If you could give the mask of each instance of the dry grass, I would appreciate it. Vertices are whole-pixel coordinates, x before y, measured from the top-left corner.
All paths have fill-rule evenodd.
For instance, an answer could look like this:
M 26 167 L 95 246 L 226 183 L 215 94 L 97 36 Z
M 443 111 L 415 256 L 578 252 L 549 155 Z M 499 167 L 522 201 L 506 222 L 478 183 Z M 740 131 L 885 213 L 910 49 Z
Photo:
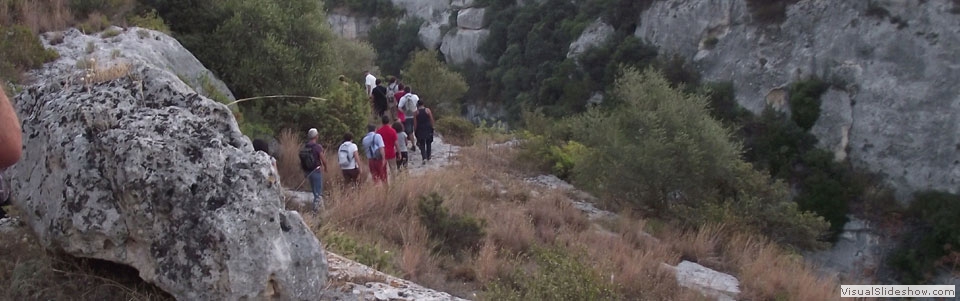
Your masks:
M 65 0 L 31 0 L 29 1 L 13 1 L 9 3 L 5 1 L 0 2 L 0 25 L 20 24 L 28 27 L 35 33 L 65 29 L 73 23 L 73 16 L 69 8 L 69 1 Z
M 89 66 L 87 72 L 83 78 L 84 84 L 97 84 L 125 77 L 130 75 L 132 70 L 132 63 L 121 61 L 109 65 L 109 66 L 104 67 L 93 61 Z
M 27 232 L 25 226 L 10 232 L 0 232 L 0 261 L 0 299 L 5 300 L 174 300 L 156 287 L 143 282 L 132 268 L 102 261 L 90 260 L 80 260 L 63 255 L 50 254 L 43 249 L 33 235 Z
M 559 246 L 575 254 L 587 254 L 582 260 L 613 284 L 619 294 L 628 299 L 677 300 L 700 300 L 704 298 L 697 292 L 678 287 L 670 270 L 662 267 L 662 263 L 674 265 L 684 258 L 733 274 L 742 281 L 743 299 L 769 299 L 806 300 L 835 298 L 836 280 L 821 279 L 799 259 L 781 250 L 774 244 L 753 238 L 720 225 L 685 231 L 675 230 L 668 225 L 659 227 L 659 239 L 648 234 L 647 222 L 627 215 L 601 225 L 590 221 L 568 201 L 568 193 L 545 190 L 521 180 L 530 173 L 514 162 L 516 152 L 512 149 L 472 146 L 461 149 L 457 166 L 414 177 L 400 175 L 387 188 L 365 184 L 358 189 L 346 188 L 336 184 L 340 179 L 339 172 L 325 177 L 325 190 L 329 195 L 326 210 L 317 218 L 307 219 L 313 225 L 343 229 L 382 243 L 388 248 L 402 251 L 392 259 L 400 276 L 464 297 L 495 283 L 519 267 L 535 265 L 527 255 L 537 246 Z M 434 241 L 429 239 L 418 217 L 416 208 L 419 197 L 434 192 L 444 196 L 444 205 L 453 214 L 468 214 L 486 221 L 486 234 L 478 251 L 466 257 L 432 254 Z
M 278 171 L 283 185 L 289 188 L 295 188 L 303 182 L 305 176 L 300 167 L 298 154 L 303 145 L 303 135 L 291 129 L 283 129 L 279 136 L 279 141 L 280 147 L 277 162 Z

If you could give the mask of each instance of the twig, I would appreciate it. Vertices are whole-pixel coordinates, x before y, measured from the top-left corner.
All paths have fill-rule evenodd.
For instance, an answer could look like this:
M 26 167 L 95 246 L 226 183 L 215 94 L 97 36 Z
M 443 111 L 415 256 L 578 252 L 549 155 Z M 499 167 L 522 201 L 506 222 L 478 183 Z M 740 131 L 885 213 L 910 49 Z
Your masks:
M 319 97 L 308 96 L 288 95 L 273 95 L 269 96 L 260 96 L 241 99 L 236 100 L 225 105 L 230 106 L 250 100 L 261 99 L 284 98 L 303 98 L 317 100 L 328 101 L 327 99 Z

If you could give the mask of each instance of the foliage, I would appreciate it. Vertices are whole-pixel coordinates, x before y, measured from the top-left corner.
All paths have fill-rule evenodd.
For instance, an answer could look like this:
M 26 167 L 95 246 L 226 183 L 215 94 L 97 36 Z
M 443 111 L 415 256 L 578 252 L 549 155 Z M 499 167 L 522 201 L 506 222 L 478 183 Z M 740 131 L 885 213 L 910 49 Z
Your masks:
M 445 116 L 437 120 L 436 121 L 436 130 L 442 134 L 449 141 L 455 142 L 461 145 L 466 145 L 471 143 L 477 131 L 477 127 L 473 123 L 466 119 L 457 115 Z
M 435 192 L 429 195 L 420 197 L 418 204 L 418 212 L 421 223 L 425 226 L 431 238 L 437 242 L 435 250 L 442 253 L 451 254 L 457 254 L 463 251 L 475 252 L 479 249 L 481 239 L 485 236 L 484 230 L 485 222 L 466 215 L 457 215 L 451 214 L 442 205 L 444 198 Z
M 155 9 L 150 9 L 138 15 L 132 15 L 127 18 L 128 23 L 133 26 L 154 30 L 162 32 L 169 34 L 171 33 L 170 29 L 162 18 L 161 19 Z
M 132 9 L 134 0 L 70 0 L 70 9 L 76 16 L 83 17 L 96 13 L 112 16 L 123 13 L 125 11 Z
M 741 125 L 752 118 L 753 114 L 742 107 L 738 104 L 735 98 L 735 92 L 733 84 L 729 82 L 721 82 L 719 83 L 706 83 L 699 86 L 697 92 L 707 96 L 711 116 L 732 127 L 737 127 Z
M 110 26 L 110 22 L 107 17 L 101 14 L 97 13 L 93 13 L 83 22 L 78 25 L 78 29 L 86 34 L 90 34 L 102 31 Z
M 606 281 L 596 271 L 578 260 L 578 256 L 575 256 L 560 248 L 536 248 L 532 255 L 536 264 L 535 271 L 529 271 L 519 268 L 515 269 L 509 276 L 500 279 L 491 285 L 485 297 L 491 300 L 616 300 L 620 299 L 611 283 Z
M 112 28 L 105 31 L 101 34 L 101 38 L 109 38 L 114 37 L 120 34 L 121 33 L 120 30 L 113 28 Z
M 814 125 L 820 114 L 821 95 L 826 92 L 829 86 L 822 81 L 816 78 L 809 78 L 809 79 L 797 82 L 791 85 L 790 90 L 790 106 L 794 122 L 807 132 Z
M 375 61 L 377 57 L 377 53 L 369 43 L 363 41 L 359 41 L 338 37 L 332 41 L 330 45 L 333 49 L 336 56 L 336 60 L 337 65 L 335 69 L 338 70 L 339 74 L 351 79 L 358 79 L 362 77 L 364 71 L 376 72 Z
M 768 108 L 757 118 L 751 119 L 744 124 L 742 132 L 747 149 L 745 156 L 747 160 L 754 163 L 761 169 L 769 170 L 771 175 L 784 178 L 791 172 L 791 168 L 800 156 L 805 152 L 813 148 L 816 143 L 816 138 L 799 127 L 783 114 Z
M 288 128 L 294 129 L 298 132 L 305 132 L 310 128 L 317 128 L 322 142 L 329 144 L 339 141 L 345 132 L 362 133 L 369 113 L 368 100 L 360 85 L 335 85 L 319 99 L 287 98 L 272 99 L 242 103 L 241 110 L 244 114 L 244 122 L 251 122 L 269 126 L 274 134 L 280 129 Z
M 461 99 L 468 89 L 467 83 L 462 75 L 452 70 L 437 59 L 437 52 L 424 50 L 415 52 L 403 71 L 404 82 L 412 87 L 412 91 L 418 95 L 423 102 L 432 108 L 435 116 L 458 115 L 461 109 Z
M 890 263 L 892 267 L 898 271 L 902 283 L 920 284 L 930 280 L 934 275 L 937 266 L 947 255 L 957 252 L 960 245 L 960 215 L 960 195 L 937 191 L 924 191 L 916 194 L 909 208 L 910 217 L 920 224 L 917 230 L 905 235 L 905 239 L 891 257 Z
M 329 8 L 347 8 L 350 12 L 364 16 L 383 18 L 399 18 L 405 13 L 402 9 L 395 6 L 393 4 L 390 0 L 329 0 L 325 1 Z
M 786 17 L 786 13 L 787 7 L 797 2 L 799 0 L 747 0 L 747 6 L 756 22 L 766 24 L 780 24 Z
M 0 26 L 0 33 L 4 38 L 0 40 L 0 78 L 11 80 L 19 79 L 19 72 L 40 67 L 45 63 L 57 59 L 60 55 L 54 50 L 44 48 L 35 34 L 33 34 L 29 28 L 23 26 L 15 25 L 13 26 Z
M 806 152 L 802 157 L 800 163 L 804 168 L 793 176 L 799 178 L 801 190 L 795 199 L 801 210 L 815 212 L 826 219 L 830 224 L 831 235 L 830 240 L 835 241 L 848 220 L 847 215 L 849 208 L 848 202 L 858 196 L 864 189 L 854 185 L 848 170 L 833 161 L 834 155 L 827 151 L 817 149 Z
M 357 241 L 354 237 L 350 236 L 343 232 L 329 230 L 323 232 L 321 236 L 326 248 L 338 254 L 363 264 L 384 272 L 391 272 L 396 270 L 392 264 L 393 258 L 389 255 L 390 253 L 383 250 L 377 245 L 367 244 Z
M 414 19 L 408 19 L 401 23 L 394 19 L 387 19 L 382 21 L 371 29 L 368 34 L 368 39 L 377 53 L 376 63 L 384 75 L 399 75 L 404 64 L 410 57 L 413 52 L 424 49 L 421 43 L 418 35 L 420 27 L 424 21 L 415 17 Z
M 706 96 L 686 93 L 674 87 L 660 74 L 653 71 L 641 72 L 628 68 L 616 83 L 613 95 L 621 101 L 619 105 L 611 109 L 593 108 L 584 113 L 549 126 L 536 118 L 528 118 L 527 128 L 546 126 L 553 128 L 540 132 L 547 137 L 535 142 L 550 146 L 533 146 L 541 150 L 539 156 L 551 160 L 556 172 L 571 166 L 569 174 L 575 182 L 618 204 L 640 208 L 654 215 L 672 217 L 686 225 L 693 226 L 709 223 L 726 223 L 745 230 L 760 232 L 777 241 L 804 248 L 820 247 L 816 240 L 828 225 L 814 214 L 801 212 L 796 203 L 790 202 L 787 188 L 783 182 L 774 181 L 742 160 L 740 145 L 732 140 L 732 130 L 710 117 Z M 548 141 L 564 141 L 566 134 L 579 144 L 568 142 L 563 146 Z

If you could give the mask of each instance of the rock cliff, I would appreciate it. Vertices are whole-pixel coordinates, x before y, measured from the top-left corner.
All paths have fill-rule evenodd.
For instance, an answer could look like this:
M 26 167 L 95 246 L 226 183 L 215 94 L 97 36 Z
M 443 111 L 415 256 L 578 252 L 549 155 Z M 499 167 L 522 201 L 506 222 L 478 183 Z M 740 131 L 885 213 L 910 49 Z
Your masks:
M 327 267 L 322 247 L 297 212 L 284 210 L 280 188 L 267 179 L 275 175 L 268 156 L 254 152 L 249 140 L 241 134 L 229 108 L 202 96 L 176 75 L 186 72 L 176 65 L 197 61 L 173 39 L 158 32 L 137 30 L 112 37 L 87 36 L 71 30 L 60 44 L 89 43 L 78 51 L 62 49 L 61 58 L 34 74 L 38 81 L 13 98 L 23 124 L 24 154 L 19 163 L 4 172 L 10 182 L 14 202 L 24 213 L 24 219 L 46 248 L 75 256 L 112 261 L 137 268 L 140 277 L 182 300 L 229 300 L 254 299 L 311 300 L 320 294 L 326 281 Z
M 738 102 L 751 111 L 760 112 L 766 105 L 783 106 L 790 100 L 784 92 L 789 83 L 816 75 L 833 86 L 822 98 L 822 115 L 812 130 L 823 148 L 833 150 L 839 159 L 849 158 L 854 165 L 885 174 L 901 199 L 907 199 L 911 192 L 928 188 L 960 193 L 960 82 L 960 17 L 949 0 L 915 1 L 824 1 L 804 0 L 788 6 L 785 19 L 778 23 L 762 23 L 755 19 L 744 0 L 670 0 L 656 2 L 640 16 L 635 35 L 660 47 L 661 53 L 678 54 L 694 63 L 706 81 L 730 81 L 735 85 Z

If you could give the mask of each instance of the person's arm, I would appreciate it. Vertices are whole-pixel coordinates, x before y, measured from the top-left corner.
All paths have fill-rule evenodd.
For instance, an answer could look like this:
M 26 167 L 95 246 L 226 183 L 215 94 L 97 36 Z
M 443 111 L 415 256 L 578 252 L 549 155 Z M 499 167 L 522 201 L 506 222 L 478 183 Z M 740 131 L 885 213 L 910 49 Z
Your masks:
M 359 151 L 354 151 L 356 152 L 353 152 L 354 159 L 357 165 L 356 165 L 358 172 L 358 174 L 362 173 L 362 169 L 360 167 L 360 160 Z
M 417 127 L 418 121 L 417 123 L 418 119 L 417 117 L 419 114 L 419 110 L 416 110 L 414 114 L 414 121 L 413 123 L 414 127 L 414 131 L 415 130 L 419 127 Z
M 384 167 L 387 165 L 387 162 L 385 154 L 385 143 L 382 138 L 383 137 L 378 135 L 379 139 L 380 137 L 379 143 L 380 147 L 378 151 L 380 154 L 381 162 Z
M 324 172 L 326 172 L 327 168 L 327 166 L 324 154 L 323 153 L 323 149 L 321 145 L 320 150 L 321 150 L 319 154 L 320 164 L 323 169 Z
M 434 117 L 431 110 L 428 108 L 426 109 L 425 110 L 426 114 L 428 114 L 430 122 L 430 126 L 433 127 L 435 124 Z
M 12 105 L 6 96 L 5 91 L 0 86 L 0 169 L 8 167 L 16 163 L 20 158 L 22 154 L 22 130 L 18 119 Z

